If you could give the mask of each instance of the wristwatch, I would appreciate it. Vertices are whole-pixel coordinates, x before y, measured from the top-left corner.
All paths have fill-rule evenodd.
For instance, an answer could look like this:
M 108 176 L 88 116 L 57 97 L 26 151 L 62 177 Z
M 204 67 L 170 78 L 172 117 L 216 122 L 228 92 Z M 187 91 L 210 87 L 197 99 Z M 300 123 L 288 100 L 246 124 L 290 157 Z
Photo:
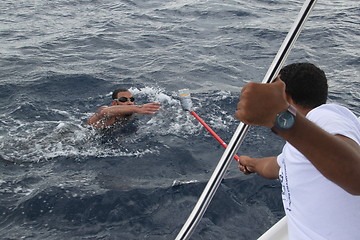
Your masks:
M 270 129 L 276 134 L 280 131 L 285 131 L 289 129 L 294 125 L 295 121 L 296 112 L 297 112 L 296 108 L 291 105 L 289 105 L 288 109 L 276 115 L 275 125 Z

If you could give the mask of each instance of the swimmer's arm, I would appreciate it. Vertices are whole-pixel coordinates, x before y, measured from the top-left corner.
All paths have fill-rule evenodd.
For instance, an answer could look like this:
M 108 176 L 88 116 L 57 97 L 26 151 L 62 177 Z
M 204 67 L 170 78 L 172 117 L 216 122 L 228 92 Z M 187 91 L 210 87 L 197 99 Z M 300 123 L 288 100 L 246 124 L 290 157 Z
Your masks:
M 148 104 L 140 105 L 119 105 L 113 106 L 106 108 L 101 111 L 101 115 L 107 117 L 115 117 L 123 115 L 138 113 L 139 114 L 156 114 L 154 113 L 160 110 L 160 103 L 146 103 Z
M 98 109 L 95 114 L 88 119 L 88 124 L 97 127 L 105 127 L 111 124 L 112 123 L 106 123 L 108 119 L 110 119 L 114 117 L 118 117 L 124 115 L 132 114 L 136 113 L 141 114 L 153 114 L 159 110 L 160 110 L 160 103 L 146 103 L 148 104 L 140 105 L 125 105 L 107 106 L 103 106 Z

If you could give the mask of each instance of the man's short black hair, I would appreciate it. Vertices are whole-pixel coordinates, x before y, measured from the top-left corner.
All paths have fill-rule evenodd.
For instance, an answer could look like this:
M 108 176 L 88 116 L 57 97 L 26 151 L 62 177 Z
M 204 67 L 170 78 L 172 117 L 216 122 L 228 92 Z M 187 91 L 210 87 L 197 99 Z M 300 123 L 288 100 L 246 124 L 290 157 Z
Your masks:
M 128 92 L 129 90 L 125 88 L 119 88 L 115 90 L 114 90 L 112 94 L 112 99 L 117 99 L 117 96 L 119 92 Z
M 294 102 L 300 106 L 306 108 L 311 108 L 311 109 L 326 103 L 328 94 L 328 88 L 327 79 L 325 73 L 321 69 L 310 63 L 296 63 L 285 66 L 280 72 L 280 76 L 281 80 L 285 82 L 286 86 L 286 93 L 290 95 Z

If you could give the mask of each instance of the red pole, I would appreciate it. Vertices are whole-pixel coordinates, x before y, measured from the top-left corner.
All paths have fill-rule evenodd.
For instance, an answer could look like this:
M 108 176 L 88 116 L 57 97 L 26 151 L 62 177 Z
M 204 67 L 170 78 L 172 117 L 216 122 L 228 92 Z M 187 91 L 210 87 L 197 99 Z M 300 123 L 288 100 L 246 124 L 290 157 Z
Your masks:
M 191 114 L 204 126 L 217 141 L 225 148 L 227 147 L 227 145 L 213 130 L 198 116 L 194 111 L 190 111 Z M 236 155 L 234 155 L 234 159 L 237 161 L 239 161 L 239 157 Z

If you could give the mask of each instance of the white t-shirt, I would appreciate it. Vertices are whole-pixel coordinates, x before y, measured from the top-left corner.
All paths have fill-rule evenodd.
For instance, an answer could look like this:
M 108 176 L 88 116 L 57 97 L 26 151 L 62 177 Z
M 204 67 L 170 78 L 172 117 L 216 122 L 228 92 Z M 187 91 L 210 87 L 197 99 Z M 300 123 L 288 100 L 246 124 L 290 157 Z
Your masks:
M 360 196 L 355 196 L 348 193 L 337 185 L 327 179 L 296 149 L 288 143 L 286 143 L 281 154 L 278 156 L 277 160 L 280 167 L 279 178 L 282 184 L 282 195 L 284 207 L 288 219 L 289 239 L 294 240 L 347 240 L 360 239 Z M 314 109 L 307 114 L 307 118 L 325 130 L 332 134 L 339 134 L 351 138 L 360 145 L 360 123 L 356 116 L 346 108 L 335 104 L 325 104 Z M 341 171 L 341 165 L 338 170 Z

